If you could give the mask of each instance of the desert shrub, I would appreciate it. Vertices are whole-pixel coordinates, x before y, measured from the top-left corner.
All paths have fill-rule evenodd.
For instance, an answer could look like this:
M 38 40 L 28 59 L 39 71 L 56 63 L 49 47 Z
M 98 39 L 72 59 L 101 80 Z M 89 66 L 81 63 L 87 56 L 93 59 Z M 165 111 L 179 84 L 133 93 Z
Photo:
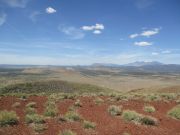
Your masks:
M 97 125 L 93 122 L 88 121 L 84 121 L 83 123 L 83 127 L 87 129 L 94 129 L 96 126 Z
M 25 122 L 28 123 L 33 123 L 40 124 L 45 123 L 45 119 L 42 115 L 34 114 L 27 114 L 25 117 Z
M 14 125 L 18 123 L 18 119 L 19 119 L 14 111 L 8 111 L 4 110 L 6 111 L 0 111 L 0 126 Z
M 117 106 L 113 105 L 111 105 L 110 107 L 109 105 L 108 111 L 111 115 L 115 116 L 116 115 L 121 115 L 122 111 L 122 107 Z
M 98 93 L 99 96 L 103 96 L 107 95 L 103 92 Z
M 117 95 L 114 97 L 116 101 L 125 100 L 129 99 L 128 98 L 128 96 L 126 95 Z
M 142 116 L 138 113 L 134 111 L 129 110 L 125 110 L 124 112 L 123 110 L 122 116 L 124 120 L 129 121 L 139 122 L 141 117 Z
M 180 120 L 180 105 L 178 105 L 176 106 L 169 111 L 168 114 L 170 116 L 176 119 Z
M 157 119 L 154 118 L 149 116 L 144 116 L 140 119 L 140 123 L 146 125 L 157 125 L 158 123 Z
M 70 121 L 78 121 L 82 119 L 81 117 L 77 112 L 73 111 L 70 111 L 65 114 L 65 118 Z
M 19 103 L 21 102 L 16 102 L 11 106 L 14 108 L 19 108 L 21 104 Z
M 74 104 L 76 107 L 82 107 L 82 104 L 79 99 L 77 100 L 76 101 Z
M 112 97 L 114 97 L 118 95 L 115 93 L 110 93 L 109 96 Z
M 145 98 L 146 101 L 154 101 L 161 100 L 160 96 L 155 94 L 149 94 L 151 95 L 146 95 Z
M 127 121 L 132 121 L 133 122 L 142 124 L 147 125 L 157 125 L 158 123 L 157 119 L 154 118 L 150 116 L 146 116 L 138 113 L 134 111 L 126 110 L 124 110 L 122 115 L 123 119 L 125 119 Z
M 180 99 L 178 99 L 177 98 L 176 103 L 180 104 Z
M 25 113 L 28 114 L 35 114 L 36 113 L 36 109 L 35 108 L 27 107 L 25 109 Z
M 55 117 L 57 114 L 57 109 L 55 108 L 47 107 L 45 111 L 44 115 L 50 117 Z
M 46 116 L 51 117 L 55 117 L 57 115 L 58 111 L 57 107 L 55 103 L 56 102 L 48 101 L 46 104 L 46 108 L 44 114 Z
M 68 120 L 63 116 L 61 115 L 57 117 L 58 122 L 66 122 Z
M 33 124 L 32 127 L 34 131 L 40 133 L 47 129 L 46 125 L 44 124 Z
M 96 97 L 94 101 L 95 101 L 95 104 L 100 104 L 104 102 L 104 100 L 98 97 Z
M 78 135 L 76 133 L 70 130 L 66 130 L 64 131 L 59 133 L 59 135 Z
M 176 97 L 176 94 L 172 93 L 163 93 L 162 92 L 161 97 L 166 100 L 171 100 L 176 99 L 177 95 Z
M 28 107 L 32 108 L 35 108 L 36 107 L 36 103 L 35 102 L 31 102 L 26 105 L 26 107 L 30 108 Z
M 21 95 L 20 98 L 22 100 L 27 100 L 27 95 Z
M 144 106 L 144 111 L 147 112 L 151 113 L 156 111 L 156 109 L 152 106 Z

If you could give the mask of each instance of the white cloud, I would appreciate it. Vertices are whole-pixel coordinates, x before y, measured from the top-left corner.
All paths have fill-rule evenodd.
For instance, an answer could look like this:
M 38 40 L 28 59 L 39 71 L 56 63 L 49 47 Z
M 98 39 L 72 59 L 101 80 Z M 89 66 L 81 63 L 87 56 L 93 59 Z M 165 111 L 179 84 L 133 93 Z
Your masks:
M 160 29 L 159 28 L 155 28 L 152 30 L 143 31 L 141 34 L 141 36 L 149 37 L 154 35 L 158 34 Z
M 99 34 L 103 33 L 99 30 L 96 30 L 92 32 L 95 34 Z
M 82 26 L 82 30 L 89 31 L 94 30 L 94 26 Z
M 135 42 L 134 45 L 139 46 L 149 46 L 153 44 L 154 43 L 143 41 L 141 42 Z
M 155 55 L 159 55 L 159 53 L 157 52 L 152 52 L 152 55 L 157 56 Z
M 96 24 L 95 27 L 96 30 L 103 30 L 104 29 L 104 25 L 102 24 Z
M 164 54 L 168 54 L 172 52 L 168 50 L 167 50 L 161 52 Z
M 94 34 L 100 34 L 103 32 L 101 31 L 105 29 L 105 28 L 103 24 L 98 24 L 97 22 L 97 24 L 89 26 L 82 26 L 81 29 L 85 31 L 93 31 Z
M 33 22 L 36 22 L 37 20 L 37 16 L 41 14 L 39 11 L 35 11 L 31 13 L 29 17 Z
M 58 27 L 58 30 L 62 32 L 70 37 L 72 38 L 70 39 L 80 39 L 84 38 L 85 34 L 82 32 L 83 31 L 72 26 L 68 27 L 61 25 Z
M 86 31 L 97 30 L 104 30 L 104 28 L 105 28 L 103 24 L 98 24 L 97 22 L 97 24 L 90 26 L 82 26 L 81 29 Z
M 7 15 L 4 13 L 0 13 L 0 26 L 2 26 L 6 21 Z
M 25 8 L 27 4 L 30 0 L 0 0 L 5 3 L 9 6 L 11 7 L 15 7 L 16 9 L 16 7 L 21 8 Z
M 133 34 L 128 37 L 133 38 L 134 38 L 140 35 L 136 33 L 134 34 Z
M 51 14 L 58 12 L 54 9 L 55 8 L 49 7 L 47 8 L 46 9 L 46 13 Z
M 161 28 L 154 28 L 154 29 L 142 31 L 139 35 L 138 33 L 132 34 L 128 37 L 132 39 L 140 36 L 148 37 L 158 34 Z M 147 29 L 146 27 L 145 29 Z

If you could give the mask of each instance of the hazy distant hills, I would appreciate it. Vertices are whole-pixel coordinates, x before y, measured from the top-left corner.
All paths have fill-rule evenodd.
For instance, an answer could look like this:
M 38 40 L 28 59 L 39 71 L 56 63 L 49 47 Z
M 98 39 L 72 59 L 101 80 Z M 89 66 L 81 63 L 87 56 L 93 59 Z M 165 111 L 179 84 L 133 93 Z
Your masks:
M 176 73 L 180 73 L 180 65 L 176 64 L 164 64 L 156 61 L 148 62 L 141 61 L 137 61 L 132 63 L 121 65 L 110 63 L 95 63 L 91 65 L 85 66 L 81 65 L 81 66 L 58 66 L 45 65 L 47 66 L 39 65 L 0 65 L 1 70 L 2 68 L 6 69 L 11 68 L 20 68 L 18 69 L 27 68 L 51 68 L 56 67 L 54 68 L 71 67 L 73 70 L 73 68 L 77 70 L 91 69 L 96 70 L 100 70 L 104 68 L 111 70 L 115 70 L 114 69 L 122 71 L 120 72 L 130 73 L 134 72 L 141 73 Z
M 156 65 L 160 66 L 158 65 L 164 65 L 164 64 L 156 61 L 148 62 L 141 61 L 137 61 L 132 63 L 126 64 L 123 66 L 138 66 L 136 67 L 145 66 L 158 66 Z
M 156 61 L 148 62 L 141 61 L 137 61 L 132 63 L 121 65 L 113 64 L 109 63 L 111 64 L 96 63 L 91 65 L 93 67 L 101 67 L 112 68 L 121 69 L 121 71 L 126 72 L 146 72 L 153 73 L 151 72 L 156 73 L 165 73 L 163 72 L 172 73 L 180 73 L 180 65 L 176 64 L 164 64 Z

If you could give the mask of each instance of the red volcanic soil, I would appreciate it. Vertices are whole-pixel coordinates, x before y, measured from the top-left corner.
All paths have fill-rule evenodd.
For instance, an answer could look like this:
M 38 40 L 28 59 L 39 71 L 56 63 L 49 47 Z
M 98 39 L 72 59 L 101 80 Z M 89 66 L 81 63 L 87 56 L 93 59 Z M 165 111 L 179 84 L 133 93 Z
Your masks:
M 167 116 L 167 112 L 173 107 L 178 104 L 174 101 L 165 102 L 163 101 L 156 101 L 148 102 L 141 100 L 118 101 L 118 102 L 108 100 L 108 97 L 100 97 L 104 99 L 104 102 L 100 104 L 95 104 L 94 97 L 79 97 L 82 104 L 82 107 L 77 108 L 78 113 L 82 116 L 84 120 L 87 120 L 96 123 L 96 129 L 84 129 L 82 122 L 58 122 L 56 118 L 51 118 L 46 120 L 47 129 L 43 131 L 40 135 L 58 135 L 61 130 L 69 129 L 77 133 L 77 135 L 123 135 L 125 132 L 131 135 L 180 135 L 180 121 L 171 118 Z M 37 103 L 36 109 L 38 114 L 43 114 L 45 107 L 45 102 L 47 101 L 47 97 L 43 96 L 31 96 L 25 101 L 13 96 L 6 97 L 0 97 L 0 110 L 6 110 L 10 111 L 12 110 L 16 112 L 19 117 L 19 122 L 17 125 L 5 127 L 0 127 L 0 135 L 30 135 L 39 134 L 34 132 L 32 128 L 27 124 L 26 124 L 24 119 L 25 117 L 25 105 L 32 101 Z M 111 116 L 107 111 L 109 105 L 119 105 L 123 106 L 123 110 L 127 109 L 136 111 L 139 113 L 151 116 L 156 118 L 160 123 L 156 126 L 150 126 L 138 124 L 135 124 L 131 122 L 127 122 L 122 119 L 121 116 Z M 74 104 L 75 100 L 67 99 L 56 102 L 59 111 L 59 115 L 64 115 L 68 110 L 68 108 Z M 157 112 L 152 113 L 148 113 L 143 111 L 143 107 L 148 104 L 155 107 Z M 20 107 L 14 108 L 11 106 L 16 102 L 20 102 Z

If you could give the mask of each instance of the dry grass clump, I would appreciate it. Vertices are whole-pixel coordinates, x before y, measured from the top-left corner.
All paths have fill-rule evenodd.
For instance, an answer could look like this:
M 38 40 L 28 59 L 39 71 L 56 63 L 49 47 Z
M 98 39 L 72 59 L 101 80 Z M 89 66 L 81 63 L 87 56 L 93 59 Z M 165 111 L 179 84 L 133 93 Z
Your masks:
M 135 123 L 138 123 L 146 125 L 157 125 L 158 123 L 157 119 L 154 118 L 149 116 L 145 116 L 134 111 L 129 110 L 125 110 L 124 112 L 123 110 L 122 117 L 123 119 L 127 121 L 131 121 Z
M 16 102 L 11 106 L 14 108 L 19 108 L 21 104 L 19 103 L 21 102 Z
M 44 124 L 32 124 L 32 127 L 35 132 L 40 133 L 47 129 L 47 126 Z
M 111 105 L 110 107 L 109 105 L 108 112 L 113 116 L 121 115 L 122 111 L 122 106 Z
M 46 104 L 46 108 L 44 114 L 45 116 L 50 117 L 54 117 L 58 114 L 58 110 L 56 105 L 54 101 L 48 101 Z
M 100 104 L 104 102 L 104 100 L 102 98 L 96 97 L 94 101 L 96 105 L 97 104 Z
M 86 129 L 95 129 L 96 125 L 94 122 L 86 121 L 83 122 L 83 127 Z
M 74 104 L 74 106 L 78 107 L 82 107 L 82 104 L 80 100 L 78 98 Z
M 45 119 L 42 115 L 34 114 L 27 114 L 25 117 L 25 122 L 28 123 L 32 123 L 41 124 L 45 123 Z
M 180 120 L 180 105 L 178 105 L 176 106 L 169 111 L 168 110 L 168 115 L 172 117 L 173 118 Z
M 0 126 L 14 125 L 18 123 L 18 119 L 19 119 L 14 111 L 9 111 L 3 110 L 5 111 L 0 111 Z
M 70 111 L 65 114 L 65 119 L 69 121 L 78 121 L 82 120 L 81 116 L 75 111 Z
M 147 105 L 149 106 L 144 106 L 144 111 L 150 113 L 152 113 L 156 111 L 156 110 L 153 106 Z
M 26 105 L 27 109 L 28 107 L 35 108 L 36 107 L 36 103 L 35 102 L 31 102 Z

